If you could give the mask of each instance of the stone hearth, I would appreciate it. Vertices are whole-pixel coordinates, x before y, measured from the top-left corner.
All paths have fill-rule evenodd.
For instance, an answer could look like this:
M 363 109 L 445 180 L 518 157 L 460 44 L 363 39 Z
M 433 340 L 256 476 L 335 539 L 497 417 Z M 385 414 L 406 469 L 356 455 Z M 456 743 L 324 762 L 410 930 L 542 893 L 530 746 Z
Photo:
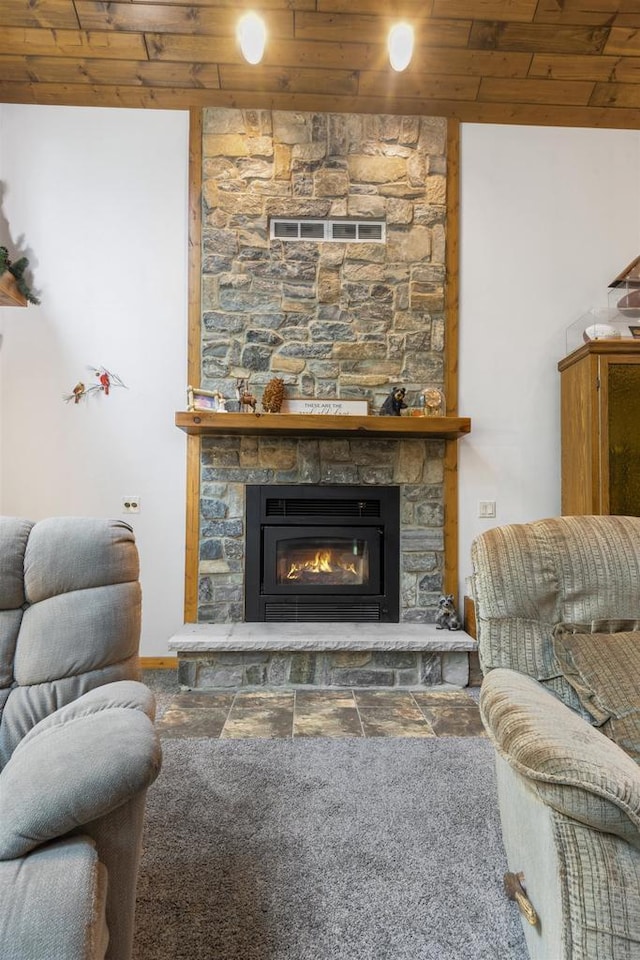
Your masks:
M 232 624 L 187 624 L 170 641 L 170 649 L 177 651 L 179 662 L 178 682 L 184 689 L 235 688 L 250 686 L 291 687 L 430 687 L 442 685 L 465 687 L 469 679 L 469 652 L 477 650 L 476 642 L 465 631 L 440 631 L 432 625 L 390 624 L 303 624 L 236 623 Z

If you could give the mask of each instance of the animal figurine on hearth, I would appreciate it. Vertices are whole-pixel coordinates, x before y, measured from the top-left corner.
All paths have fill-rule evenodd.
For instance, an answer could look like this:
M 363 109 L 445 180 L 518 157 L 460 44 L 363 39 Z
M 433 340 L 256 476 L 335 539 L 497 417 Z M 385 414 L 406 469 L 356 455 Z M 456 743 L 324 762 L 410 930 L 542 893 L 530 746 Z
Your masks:
M 380 415 L 400 416 L 402 409 L 406 409 L 407 405 L 405 401 L 406 389 L 403 387 L 394 387 L 383 403 L 380 409 Z
M 436 615 L 436 629 L 460 630 L 462 625 L 454 605 L 454 599 L 453 594 L 449 594 L 441 596 L 438 602 L 438 609 Z

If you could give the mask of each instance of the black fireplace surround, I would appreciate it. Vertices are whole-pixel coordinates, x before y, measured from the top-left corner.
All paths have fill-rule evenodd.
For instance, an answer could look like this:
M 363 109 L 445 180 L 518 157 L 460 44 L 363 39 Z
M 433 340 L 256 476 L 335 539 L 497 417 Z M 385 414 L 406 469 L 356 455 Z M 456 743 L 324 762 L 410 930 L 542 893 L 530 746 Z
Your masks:
M 399 488 L 390 486 L 246 485 L 245 620 L 250 622 L 399 622 Z

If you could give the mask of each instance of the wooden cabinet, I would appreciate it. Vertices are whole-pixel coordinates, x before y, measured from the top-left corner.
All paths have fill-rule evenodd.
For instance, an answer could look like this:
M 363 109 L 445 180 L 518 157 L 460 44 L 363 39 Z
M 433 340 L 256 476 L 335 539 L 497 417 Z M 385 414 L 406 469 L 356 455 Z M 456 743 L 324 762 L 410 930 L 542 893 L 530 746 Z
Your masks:
M 640 516 L 640 340 L 598 340 L 588 342 L 557 364 L 561 374 L 562 498 L 562 514 L 630 515 Z

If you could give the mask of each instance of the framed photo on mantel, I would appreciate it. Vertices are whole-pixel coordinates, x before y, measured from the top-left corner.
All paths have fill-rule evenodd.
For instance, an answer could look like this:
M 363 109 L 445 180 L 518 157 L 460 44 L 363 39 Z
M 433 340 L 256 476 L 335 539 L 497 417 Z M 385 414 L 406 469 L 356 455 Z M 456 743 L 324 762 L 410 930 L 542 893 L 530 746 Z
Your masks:
M 199 388 L 195 388 L 189 385 L 187 389 L 187 411 L 208 410 L 215 412 L 226 412 L 226 400 L 219 391 L 212 391 Z
M 345 400 L 334 398 L 322 398 L 292 399 L 284 398 L 280 412 L 284 414 L 327 415 L 340 415 L 367 416 L 369 412 L 369 404 L 367 400 Z

